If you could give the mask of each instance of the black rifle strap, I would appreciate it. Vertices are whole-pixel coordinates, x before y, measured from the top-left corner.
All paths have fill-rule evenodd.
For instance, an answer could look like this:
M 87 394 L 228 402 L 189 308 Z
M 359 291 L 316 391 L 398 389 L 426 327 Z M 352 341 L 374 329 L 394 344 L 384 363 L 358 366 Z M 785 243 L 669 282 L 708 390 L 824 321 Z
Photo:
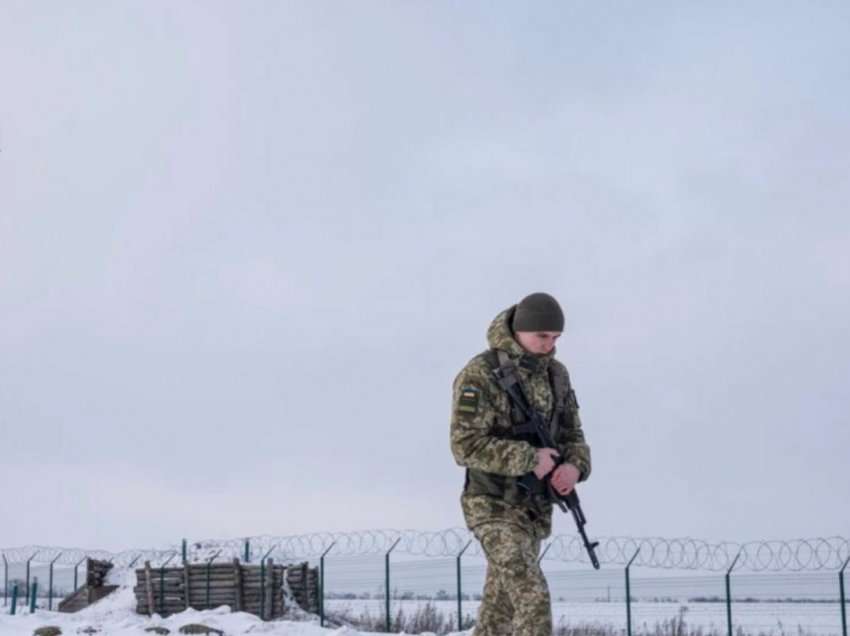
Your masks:
M 520 410 L 526 421 L 530 420 L 533 412 L 530 403 L 516 374 L 516 367 L 511 361 L 508 355 L 504 351 L 496 350 L 496 357 L 497 365 L 492 364 L 493 360 L 491 358 L 491 368 L 498 384 L 508 395 L 512 403 Z
M 511 403 L 519 412 L 522 417 L 522 421 L 513 425 L 513 432 L 518 435 L 538 435 L 539 433 L 533 421 L 536 416 L 542 420 L 542 415 L 536 411 L 531 404 L 517 375 L 517 367 L 511 360 L 507 353 L 501 350 L 492 351 L 486 358 L 498 384 L 508 395 Z M 547 433 L 550 438 L 554 438 L 559 415 L 557 405 L 558 399 L 551 374 L 549 378 L 556 404 L 552 416 L 552 421 L 544 424 L 548 427 Z
M 518 408 L 525 420 L 520 424 L 514 423 L 513 431 L 517 434 L 531 434 L 539 440 L 540 447 L 545 446 L 545 441 L 534 422 L 535 418 L 539 419 L 540 415 L 532 407 L 516 373 L 516 367 L 504 351 L 497 350 L 496 355 L 487 357 L 497 382 L 502 389 L 506 391 L 512 404 Z M 544 483 L 548 499 L 556 503 L 562 510 L 566 509 L 564 504 L 558 498 L 548 481 L 539 481 L 530 473 L 518 478 L 521 487 L 530 491 L 535 483 Z M 494 364 L 498 360 L 498 365 Z

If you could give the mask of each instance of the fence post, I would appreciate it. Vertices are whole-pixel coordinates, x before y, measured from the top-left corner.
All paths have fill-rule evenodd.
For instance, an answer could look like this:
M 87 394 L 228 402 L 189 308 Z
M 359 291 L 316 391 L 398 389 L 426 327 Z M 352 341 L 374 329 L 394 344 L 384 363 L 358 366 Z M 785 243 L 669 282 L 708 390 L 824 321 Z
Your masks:
M 165 614 L 164 595 L 164 578 L 165 568 L 172 559 L 178 554 L 175 550 L 171 555 L 160 567 L 160 585 L 159 606 L 161 611 L 163 615 Z
M 18 595 L 18 583 L 15 583 L 13 587 L 12 594 L 11 615 L 15 615 L 16 611 Z
M 848 557 L 839 573 L 840 599 L 841 606 L 842 628 L 842 632 L 843 636 L 848 636 L 847 627 L 846 602 L 844 576 L 844 572 L 850 562 L 850 557 Z
M 32 585 L 31 596 L 29 606 L 30 612 L 31 614 L 35 612 L 36 606 L 37 593 L 38 585 L 38 577 L 34 577 Z
M 128 569 L 132 569 L 136 562 L 141 558 L 142 554 L 143 553 L 139 553 L 136 557 L 136 558 L 131 561 L 128 565 Z
M 30 601 L 30 575 L 31 571 L 30 564 L 35 557 L 38 553 L 37 550 L 26 562 L 26 587 L 25 591 L 26 595 L 26 605 L 29 605 Z
M 626 604 L 627 616 L 627 636 L 632 636 L 631 602 L 630 581 L 630 567 L 639 554 L 640 552 L 640 548 L 638 548 L 628 563 L 625 569 Z
M 537 560 L 537 563 L 540 564 L 548 551 L 551 547 L 555 541 L 551 541 L 553 542 L 548 543 L 540 555 Z
M 260 619 L 265 621 L 265 558 L 261 559 L 260 570 Z
M 74 592 L 78 591 L 78 569 L 79 565 L 88 560 L 87 556 L 81 559 L 80 561 L 75 564 L 74 573 Z
M 246 563 L 250 563 L 250 539 L 246 538 L 245 540 L 244 549 L 244 560 Z
M 390 548 L 385 555 L 385 587 L 386 599 L 385 597 L 386 605 L 386 632 L 389 633 L 391 628 L 390 601 L 390 555 L 391 553 L 400 541 L 401 537 L 399 537 Z
M 261 620 L 266 620 L 265 615 L 265 596 L 266 598 L 265 586 L 266 582 L 265 565 L 266 560 L 269 555 L 279 544 L 276 544 L 266 552 L 261 559 L 260 597 L 260 616 Z
M 207 561 L 206 566 L 206 609 L 210 609 L 211 593 L 211 584 L 210 580 L 211 570 L 211 564 L 218 556 L 222 550 L 219 550 Z
M 456 558 L 457 570 L 457 596 L 458 618 L 458 631 L 462 631 L 462 599 L 461 601 L 462 593 L 461 562 L 462 556 L 471 544 L 472 540 L 469 540 L 463 548 L 458 554 Z
M 325 576 L 325 557 L 335 545 L 336 541 L 333 541 L 320 557 L 320 579 L 319 583 L 320 591 L 319 603 L 320 615 L 320 627 L 324 627 L 325 615 L 324 607 L 325 593 L 324 574 Z
M 7 601 L 8 597 L 8 562 L 6 558 L 5 554 L 3 554 L 4 568 L 4 607 L 6 607 L 8 603 Z
M 49 598 L 48 609 L 52 612 L 53 589 L 54 571 L 54 565 L 56 561 L 63 554 L 61 552 L 51 561 L 49 569 Z
M 727 614 L 728 636 L 733 636 L 733 632 L 731 608 L 731 574 L 742 552 L 743 548 L 740 549 L 738 553 L 729 569 L 727 571 L 725 579 L 726 583 L 726 596 Z
M 185 564 L 187 560 L 187 541 L 184 537 L 182 540 L 182 563 Z

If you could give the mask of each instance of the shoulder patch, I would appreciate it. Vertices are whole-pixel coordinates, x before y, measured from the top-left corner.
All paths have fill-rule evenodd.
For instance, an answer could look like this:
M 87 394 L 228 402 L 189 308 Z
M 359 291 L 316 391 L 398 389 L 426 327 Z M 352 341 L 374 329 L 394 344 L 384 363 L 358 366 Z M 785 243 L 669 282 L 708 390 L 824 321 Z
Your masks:
M 473 415 L 477 413 L 480 400 L 481 390 L 475 387 L 467 385 L 462 387 L 461 388 L 458 400 L 457 411 L 460 413 Z

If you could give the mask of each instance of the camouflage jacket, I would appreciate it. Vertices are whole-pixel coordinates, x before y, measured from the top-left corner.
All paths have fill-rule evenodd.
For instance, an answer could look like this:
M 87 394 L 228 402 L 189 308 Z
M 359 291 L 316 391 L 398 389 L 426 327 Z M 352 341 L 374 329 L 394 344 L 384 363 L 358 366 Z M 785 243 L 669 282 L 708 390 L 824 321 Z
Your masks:
M 497 383 L 488 360 L 493 351 L 504 351 L 514 364 L 529 401 L 553 427 L 553 437 L 559 454 L 579 469 L 582 481 L 588 478 L 591 469 L 590 450 L 585 441 L 575 397 L 566 368 L 554 358 L 554 351 L 544 356 L 529 354 L 515 340 L 510 328 L 515 306 L 500 313 L 489 326 L 487 337 L 490 349 L 474 357 L 454 380 L 451 428 L 451 448 L 456 462 L 468 470 L 461 502 L 466 522 L 470 529 L 492 521 L 506 521 L 531 529 L 540 539 L 550 535 L 552 505 L 544 494 L 531 495 L 520 489 L 516 478 L 533 471 L 536 464 L 536 449 L 531 443 L 517 439 L 511 430 L 518 415 L 513 413 L 508 395 Z M 554 390 L 550 377 L 561 384 L 560 390 Z

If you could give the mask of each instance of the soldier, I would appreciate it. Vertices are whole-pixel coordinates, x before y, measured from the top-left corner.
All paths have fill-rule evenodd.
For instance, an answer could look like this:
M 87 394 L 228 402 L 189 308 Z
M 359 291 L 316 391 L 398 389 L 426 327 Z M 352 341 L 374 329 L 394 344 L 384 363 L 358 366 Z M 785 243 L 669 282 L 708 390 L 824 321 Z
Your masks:
M 551 494 L 542 480 L 530 490 L 521 486 L 517 478 L 532 472 L 540 480 L 551 473 L 551 487 L 563 496 L 591 474 L 590 451 L 583 434 L 576 399 L 566 367 L 554 358 L 556 341 L 564 328 L 564 317 L 558 302 L 546 293 L 534 293 L 496 316 L 486 333 L 490 349 L 474 357 L 454 379 L 451 430 L 451 448 L 456 462 L 467 469 L 461 504 L 467 525 L 481 544 L 488 562 L 484 591 L 474 636 L 551 636 L 552 616 L 548 586 L 537 561 L 542 540 L 551 534 Z M 493 374 L 498 369 L 515 373 L 530 403 L 550 425 L 556 448 L 536 448 L 523 424 L 523 418 Z M 565 461 L 555 468 L 557 457 Z

